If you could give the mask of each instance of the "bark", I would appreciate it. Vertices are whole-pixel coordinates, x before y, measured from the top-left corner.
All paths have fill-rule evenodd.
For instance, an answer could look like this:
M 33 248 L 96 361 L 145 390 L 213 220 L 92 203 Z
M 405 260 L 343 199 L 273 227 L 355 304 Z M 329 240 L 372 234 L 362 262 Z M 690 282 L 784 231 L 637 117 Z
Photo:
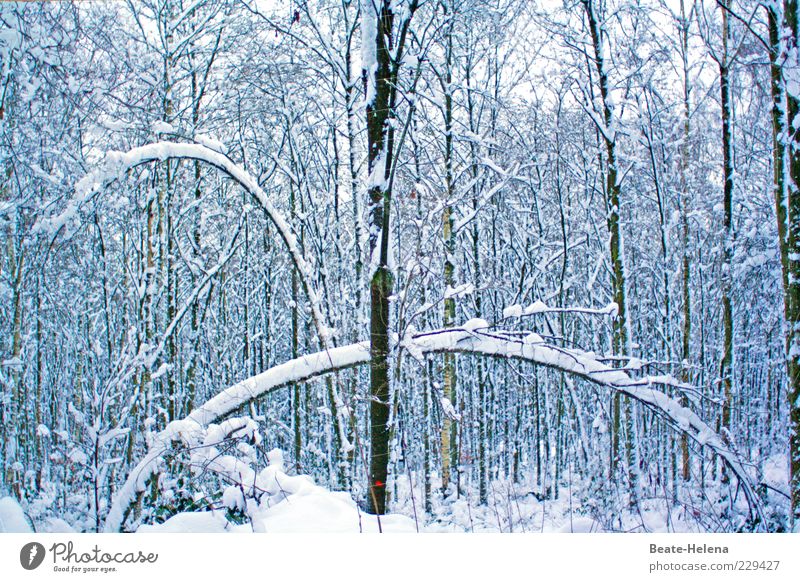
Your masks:
M 614 110 L 611 102 L 609 81 L 603 46 L 606 41 L 604 30 L 596 12 L 594 0 L 582 0 L 585 9 L 594 51 L 594 63 L 596 68 L 603 111 L 603 120 L 604 126 L 603 137 L 606 153 L 606 172 L 605 181 L 607 216 L 607 224 L 609 235 L 609 253 L 611 265 L 612 298 L 617 305 L 618 311 L 613 323 L 613 353 L 617 356 L 629 356 L 625 286 L 625 272 L 622 252 L 620 218 L 620 205 L 621 189 L 618 176 L 615 126 L 616 122 Z M 621 404 L 621 396 L 618 392 L 613 399 L 612 424 L 612 443 L 610 473 L 612 479 L 616 478 L 620 454 L 620 439 L 622 419 Z M 631 482 L 635 480 L 632 464 L 633 442 L 632 425 L 633 419 L 626 406 L 626 417 L 625 421 L 627 430 L 626 450 Z
M 454 193 L 453 164 L 453 117 L 452 74 L 453 28 L 454 14 L 445 14 L 448 19 L 448 28 L 445 51 L 446 57 L 444 79 L 440 78 L 444 95 L 445 147 L 444 153 L 445 173 L 445 198 L 442 221 L 445 261 L 443 271 L 443 276 L 445 289 L 455 287 L 455 268 L 454 263 L 455 245 L 454 220 L 452 204 Z M 446 491 L 449 485 L 452 471 L 457 465 L 457 429 L 453 419 L 445 415 L 443 419 L 441 434 L 442 478 L 442 490 Z M 451 354 L 444 354 L 444 383 L 443 396 L 456 406 L 456 377 L 455 356 Z M 455 324 L 455 297 L 448 297 L 444 299 L 443 312 L 443 326 L 448 329 Z
M 721 282 L 723 321 L 723 352 L 720 367 L 720 379 L 723 403 L 721 421 L 721 432 L 723 436 L 731 431 L 732 382 L 733 370 L 733 318 L 731 294 L 732 290 L 732 267 L 733 245 L 732 212 L 732 200 L 734 184 L 734 172 L 732 154 L 733 141 L 732 130 L 730 82 L 730 65 L 728 55 L 728 42 L 729 30 L 727 6 L 727 0 L 722 0 L 722 53 L 719 62 L 722 128 L 723 170 L 723 261 Z M 723 471 L 722 479 L 727 481 L 727 473 Z
M 785 131 L 779 136 L 788 151 L 780 187 L 786 188 L 788 203 L 787 211 L 786 252 L 786 301 L 785 314 L 788 383 L 790 479 L 791 513 L 791 523 L 795 530 L 800 522 L 800 129 L 800 95 L 788 88 L 786 82 L 787 67 L 795 66 L 800 46 L 800 27 L 798 23 L 798 0 L 785 0 L 783 6 L 785 52 L 788 62 L 782 62 L 783 88 L 786 92 L 786 106 Z
M 390 52 L 394 16 L 388 3 L 384 0 L 374 9 L 369 2 L 361 9 L 378 11 L 365 17 L 375 19 L 374 49 L 377 69 L 372 73 L 364 70 L 365 95 L 374 92 L 374 98 L 366 106 L 368 145 L 368 169 L 370 177 L 381 171 L 379 164 L 383 155 L 383 176 L 377 175 L 372 180 L 382 183 L 369 187 L 370 253 L 375 264 L 370 283 L 370 429 L 370 474 L 368 510 L 379 515 L 384 514 L 386 507 L 386 484 L 388 476 L 389 434 L 389 319 L 390 311 L 388 299 L 393 285 L 392 275 L 388 266 L 388 246 L 391 193 L 386 183 L 391 157 L 389 138 L 389 118 L 393 76 Z M 372 38 L 363 42 L 372 42 Z
M 691 323 L 690 269 L 689 250 L 689 236 L 688 215 L 689 193 L 688 183 L 689 163 L 690 115 L 689 84 L 688 45 L 689 22 L 685 12 L 685 1 L 681 0 L 680 9 L 680 34 L 683 81 L 683 140 L 681 148 L 680 183 L 681 192 L 679 197 L 682 246 L 682 284 L 683 316 L 681 353 L 682 363 L 681 378 L 683 382 L 689 383 L 691 379 L 688 366 L 690 357 Z M 681 436 L 681 455 L 682 459 L 681 472 L 683 480 L 688 481 L 690 477 L 690 466 L 688 442 L 688 438 L 685 434 Z M 681 399 L 682 406 L 688 406 L 688 400 L 684 394 Z
M 388 470 L 390 401 L 389 352 L 390 297 L 393 287 L 393 275 L 389 266 L 389 253 L 391 198 L 391 171 L 394 160 L 394 130 L 392 122 L 396 117 L 397 80 L 410 20 L 417 6 L 415 0 L 409 4 L 406 17 L 395 31 L 395 17 L 390 0 L 384 0 L 380 3 L 366 2 L 362 6 L 362 18 L 374 19 L 375 38 L 363 40 L 374 44 L 375 69 L 363 71 L 365 94 L 369 97 L 366 106 L 369 184 L 369 245 L 373 268 L 370 284 L 370 415 L 371 441 L 368 504 L 368 511 L 380 515 L 385 513 Z

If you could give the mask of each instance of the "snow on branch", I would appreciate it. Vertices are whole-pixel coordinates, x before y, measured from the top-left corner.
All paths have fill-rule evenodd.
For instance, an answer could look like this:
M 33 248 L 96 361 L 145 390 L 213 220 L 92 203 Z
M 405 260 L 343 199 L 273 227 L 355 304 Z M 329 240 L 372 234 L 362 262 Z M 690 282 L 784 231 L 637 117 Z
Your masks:
M 618 307 L 616 303 L 610 303 L 602 309 L 598 309 L 579 307 L 553 308 L 549 307 L 540 300 L 534 301 L 534 303 L 523 308 L 521 305 L 517 304 L 503 308 L 503 319 L 517 318 L 527 316 L 550 313 L 575 313 L 616 317 L 618 311 Z
M 286 362 L 228 388 L 190 413 L 187 419 L 204 426 L 239 409 L 244 405 L 259 398 L 268 392 L 291 383 L 300 382 L 335 371 L 348 368 L 369 362 L 369 342 L 361 342 L 318 352 Z
M 201 144 L 166 142 L 160 142 L 135 148 L 125 152 L 110 152 L 97 170 L 88 174 L 77 183 L 75 197 L 64 212 L 48 222 L 55 231 L 75 215 L 80 204 L 102 189 L 123 176 L 129 170 L 142 164 L 173 159 L 191 159 L 207 163 L 222 171 L 242 186 L 261 206 L 277 229 L 291 256 L 293 262 L 299 273 L 301 283 L 311 305 L 312 317 L 320 342 L 320 348 L 327 348 L 330 344 L 330 330 L 320 308 L 320 296 L 314 286 L 311 265 L 305 257 L 289 223 L 273 205 L 264 191 L 253 176 L 223 153 Z
M 225 173 L 240 185 L 259 203 L 275 226 L 288 251 L 299 274 L 302 287 L 310 303 L 312 319 L 318 338 L 320 350 L 331 348 L 332 328 L 328 325 L 321 309 L 321 297 L 314 285 L 312 264 L 306 259 L 289 223 L 273 205 L 255 177 L 220 151 L 218 145 L 207 141 L 208 145 L 171 142 L 159 142 L 135 148 L 127 152 L 110 152 L 98 169 L 81 179 L 76 186 L 76 195 L 62 214 L 48 222 L 55 231 L 77 214 L 78 207 L 94 194 L 123 176 L 128 170 L 143 164 L 171 159 L 190 159 L 208 163 Z M 338 417 L 343 414 L 340 395 L 336 386 L 332 383 L 331 388 L 335 413 Z M 345 442 L 344 427 L 340 425 L 340 439 Z
M 624 370 L 609 366 L 591 353 L 547 344 L 537 334 L 531 333 L 521 338 L 518 332 L 488 331 L 488 323 L 477 319 L 468 321 L 460 328 L 445 329 L 405 336 L 399 347 L 417 355 L 451 352 L 520 359 L 565 372 L 630 396 L 659 414 L 675 430 L 685 433 L 702 446 L 707 446 L 722 458 L 737 477 L 752 508 L 763 518 L 760 502 L 754 491 L 750 477 L 738 457 L 725 443 L 698 415 L 656 387 L 667 386 L 686 389 L 690 387 L 669 376 L 632 377 Z M 168 451 L 178 436 L 199 431 L 273 390 L 294 382 L 300 382 L 335 371 L 368 363 L 370 358 L 369 342 L 362 342 L 318 352 L 286 362 L 228 388 L 192 412 L 186 419 L 172 422 L 156 438 L 149 452 L 130 474 L 114 500 L 105 523 L 105 532 L 112 532 L 120 530 L 139 492 L 144 490 L 148 479 L 159 470 L 161 456 Z
M 475 326 L 467 322 L 464 328 L 443 330 L 414 335 L 403 343 L 411 343 L 418 353 L 449 352 L 467 353 L 524 360 L 572 374 L 627 395 L 655 411 L 675 429 L 686 434 L 702 446 L 707 446 L 722 458 L 739 480 L 752 509 L 758 513 L 762 523 L 765 523 L 760 502 L 753 488 L 750 476 L 736 454 L 725 444 L 724 440 L 695 413 L 656 387 L 660 385 L 681 388 L 689 388 L 671 376 L 650 376 L 642 378 L 633 378 L 626 371 L 606 365 L 594 355 L 580 350 L 548 345 L 535 333 L 519 339 L 504 332 L 488 332 L 486 327 Z
M 106 519 L 104 528 L 107 533 L 120 531 L 139 493 L 145 490 L 148 480 L 160 470 L 162 456 L 169 451 L 175 440 L 187 440 L 187 436 L 200 434 L 211 424 L 229 415 L 249 403 L 276 389 L 292 383 L 305 381 L 321 375 L 367 363 L 370 358 L 369 343 L 361 342 L 318 352 L 291 360 L 229 387 L 193 411 L 184 419 L 173 421 L 157 435 L 149 451 L 131 472 L 115 497 Z
M 378 13 L 379 9 L 376 5 L 374 0 L 362 0 L 361 5 L 361 19 L 362 41 L 361 53 L 362 67 L 365 83 L 365 95 L 364 102 L 366 106 L 371 105 L 374 101 L 376 93 L 376 80 L 375 75 L 378 66 L 377 59 L 377 43 Z
M 494 195 L 505 188 L 512 180 L 519 179 L 517 173 L 521 166 L 516 162 L 510 169 L 505 170 L 496 165 L 492 160 L 485 158 L 481 161 L 496 173 L 501 179 L 498 183 L 488 190 L 482 193 L 478 202 L 475 207 L 463 217 L 456 222 L 453 228 L 454 232 L 458 233 L 474 219 L 478 213 L 486 204 L 490 202 Z

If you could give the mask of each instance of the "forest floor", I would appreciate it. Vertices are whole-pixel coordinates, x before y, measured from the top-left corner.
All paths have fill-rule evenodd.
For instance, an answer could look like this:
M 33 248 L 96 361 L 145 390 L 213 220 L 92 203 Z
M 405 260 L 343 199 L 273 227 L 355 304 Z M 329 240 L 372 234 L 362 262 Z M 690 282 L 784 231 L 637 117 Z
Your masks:
M 441 481 L 433 474 L 430 512 L 424 510 L 423 489 L 415 474 L 413 490 L 406 475 L 398 476 L 390 489 L 395 502 L 390 505 L 392 513 L 378 518 L 363 511 L 349 493 L 332 491 L 315 484 L 309 476 L 286 474 L 281 467 L 272 469 L 268 488 L 272 493 L 259 501 L 237 498 L 236 488 L 230 488 L 216 510 L 178 513 L 160 524 L 138 526 L 141 533 L 294 532 L 310 533 L 319 532 L 354 533 L 364 532 L 491 533 L 557 532 L 564 533 L 629 532 L 698 532 L 731 531 L 748 511 L 742 494 L 725 501 L 724 488 L 717 483 L 706 483 L 705 487 L 684 488 L 676 502 L 666 487 L 649 487 L 649 493 L 641 493 L 637 506 L 631 506 L 627 497 L 620 497 L 601 504 L 598 491 L 590 495 L 591 485 L 569 478 L 559 485 L 557 498 L 551 486 L 544 487 L 523 479 L 518 482 L 500 477 L 489 481 L 486 503 L 480 503 L 477 487 L 464 482 L 459 493 L 452 484 L 445 497 L 438 487 Z M 75 531 L 63 518 L 52 516 L 34 518 L 9 496 L 0 499 L 0 531 L 65 533 Z M 766 490 L 772 504 L 781 505 L 779 490 L 785 489 L 786 468 L 776 455 L 765 464 L 763 481 L 776 490 Z M 239 509 L 239 519 L 231 519 L 230 509 Z M 726 519 L 724 504 L 734 507 Z

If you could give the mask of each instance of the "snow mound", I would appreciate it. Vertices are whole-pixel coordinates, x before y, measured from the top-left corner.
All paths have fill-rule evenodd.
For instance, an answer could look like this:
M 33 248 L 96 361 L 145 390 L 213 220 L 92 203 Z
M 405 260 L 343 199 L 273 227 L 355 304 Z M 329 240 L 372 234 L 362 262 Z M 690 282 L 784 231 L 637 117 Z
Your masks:
M 400 515 L 385 515 L 380 517 L 380 531 L 377 517 L 362 512 L 348 493 L 330 491 L 314 483 L 311 477 L 304 475 L 289 475 L 284 472 L 283 454 L 278 450 L 273 450 L 267 455 L 271 464 L 257 474 L 256 481 L 260 497 L 254 497 L 252 491 L 245 497 L 238 486 L 229 487 L 223 496 L 223 503 L 232 509 L 243 510 L 247 517 L 247 523 L 238 525 L 228 521 L 225 508 L 202 512 L 187 512 L 177 514 L 160 524 L 139 526 L 137 533 L 263 533 L 298 533 L 331 532 L 336 533 L 383 532 L 416 532 L 415 522 L 408 517 Z
M 43 523 L 38 525 L 37 531 L 41 533 L 77 533 L 75 529 L 63 519 L 52 517 L 46 519 Z
M 250 515 L 252 522 L 238 525 L 227 520 L 223 510 L 179 513 L 161 524 L 140 526 L 136 533 L 345 533 L 375 533 L 379 531 L 377 517 L 359 511 L 357 505 L 347 493 L 328 491 L 320 487 L 314 486 L 317 491 L 308 491 L 304 494 L 289 495 L 285 500 L 271 507 L 261 507 Z M 412 533 L 416 531 L 414 521 L 406 516 L 389 514 L 380 517 L 382 531 L 394 533 Z
M 577 516 L 570 521 L 564 524 L 558 531 L 560 533 L 594 533 L 602 530 L 599 524 L 594 520 L 588 517 L 582 516 Z
M 526 307 L 524 311 L 524 315 L 529 315 L 541 313 L 546 313 L 549 309 L 545 303 L 540 300 L 537 300 L 532 304 Z
M 482 329 L 486 329 L 490 326 L 486 320 L 479 318 L 474 318 L 469 320 L 462 325 L 462 329 L 466 331 L 473 331 Z
M 788 492 L 789 488 L 789 464 L 786 455 L 773 455 L 767 459 L 764 465 L 764 470 L 763 481 L 768 485 L 780 491 Z
M 12 497 L 3 497 L 0 501 L 0 533 L 28 533 L 32 532 L 30 525 L 20 505 Z
M 161 524 L 155 525 L 141 525 L 136 532 L 143 533 L 223 533 L 228 532 L 237 533 L 253 531 L 249 526 L 233 524 L 226 519 L 223 511 L 210 511 L 206 512 L 189 512 L 177 514 Z
M 263 510 L 260 515 L 261 521 L 254 521 L 254 531 L 293 533 L 325 532 L 330 533 L 356 533 L 360 532 L 375 533 L 379 531 L 377 517 L 361 512 L 351 497 L 346 492 L 331 492 L 317 486 L 313 486 L 303 494 L 295 494 L 274 506 Z M 403 515 L 385 515 L 380 518 L 382 532 L 416 532 L 414 521 Z

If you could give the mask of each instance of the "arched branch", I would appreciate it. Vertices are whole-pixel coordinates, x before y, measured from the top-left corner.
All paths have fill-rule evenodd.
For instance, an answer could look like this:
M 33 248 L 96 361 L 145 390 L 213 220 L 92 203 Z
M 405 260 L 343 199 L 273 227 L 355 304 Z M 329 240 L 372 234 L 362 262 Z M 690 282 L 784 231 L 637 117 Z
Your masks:
M 253 176 L 226 155 L 201 144 L 160 142 L 134 148 L 126 152 L 110 152 L 102 162 L 101 167 L 82 178 L 76 186 L 76 195 L 63 213 L 47 222 L 55 232 L 75 215 L 80 205 L 90 197 L 121 177 L 130 169 L 148 163 L 173 159 L 187 159 L 200 161 L 211 165 L 222 171 L 247 191 L 264 210 L 270 220 L 275 226 L 288 251 L 299 274 L 303 289 L 310 303 L 313 323 L 318 336 L 321 349 L 330 348 L 330 331 L 320 307 L 320 297 L 313 283 L 311 265 L 305 257 L 289 223 L 275 207 Z
M 109 532 L 120 531 L 136 499 L 138 493 L 144 490 L 149 479 L 159 470 L 161 458 L 171 447 L 172 443 L 182 434 L 191 434 L 202 430 L 210 424 L 218 421 L 249 403 L 276 389 L 298 382 L 302 382 L 326 374 L 367 363 L 370 358 L 369 343 L 363 342 L 318 352 L 286 362 L 236 384 L 223 391 L 192 412 L 184 419 L 171 422 L 166 428 L 157 435 L 149 451 L 131 472 L 115 497 L 105 522 L 104 531 Z
M 268 217 L 275 226 L 289 253 L 300 278 L 301 284 L 310 304 L 312 319 L 318 338 L 320 350 L 329 350 L 332 346 L 331 330 L 321 310 L 321 297 L 314 285 L 311 264 L 305 257 L 290 225 L 270 200 L 253 176 L 223 153 L 201 144 L 166 142 L 160 142 L 134 148 L 126 152 L 109 152 L 100 168 L 81 179 L 76 186 L 76 196 L 59 216 L 49 221 L 51 227 L 56 233 L 76 213 L 80 204 L 131 169 L 147 163 L 172 159 L 189 159 L 207 163 L 225 173 L 247 191 L 264 210 Z M 343 450 L 349 446 L 342 417 L 344 405 L 335 383 L 328 379 L 328 389 L 331 407 L 334 418 L 338 445 Z
M 519 340 L 502 331 L 488 332 L 486 323 L 473 319 L 480 324 L 440 330 L 408 336 L 400 342 L 400 347 L 417 359 L 433 353 L 455 352 L 501 358 L 512 358 L 527 361 L 580 377 L 593 383 L 627 395 L 653 410 L 675 430 L 686 434 L 702 446 L 706 446 L 721 457 L 738 479 L 751 507 L 765 524 L 763 512 L 747 471 L 738 458 L 700 417 L 656 386 L 688 387 L 670 376 L 633 378 L 626 372 L 603 363 L 592 353 L 545 344 L 536 333 Z M 150 451 L 131 473 L 113 503 L 105 524 L 105 532 L 120 531 L 138 491 L 144 490 L 147 480 L 158 470 L 160 459 L 180 433 L 200 430 L 272 391 L 293 382 L 300 382 L 339 370 L 366 364 L 370 361 L 369 343 L 362 342 L 315 353 L 286 362 L 228 388 L 191 413 L 186 419 L 171 423 L 158 436 Z
M 624 394 L 640 402 L 655 412 L 677 431 L 686 434 L 700 445 L 709 447 L 713 452 L 719 455 L 739 480 L 750 506 L 757 514 L 762 524 L 766 523 L 761 504 L 746 470 L 739 458 L 725 443 L 723 439 L 694 412 L 666 394 L 659 386 L 667 386 L 683 389 L 694 389 L 668 375 L 633 378 L 626 371 L 609 366 L 597 359 L 594 354 L 580 350 L 563 348 L 544 343 L 538 335 L 533 334 L 521 339 L 512 339 L 499 332 L 487 333 L 488 325 L 468 329 L 439 331 L 415 335 L 403 344 L 421 353 L 454 352 L 524 360 L 578 376 L 593 383 Z

